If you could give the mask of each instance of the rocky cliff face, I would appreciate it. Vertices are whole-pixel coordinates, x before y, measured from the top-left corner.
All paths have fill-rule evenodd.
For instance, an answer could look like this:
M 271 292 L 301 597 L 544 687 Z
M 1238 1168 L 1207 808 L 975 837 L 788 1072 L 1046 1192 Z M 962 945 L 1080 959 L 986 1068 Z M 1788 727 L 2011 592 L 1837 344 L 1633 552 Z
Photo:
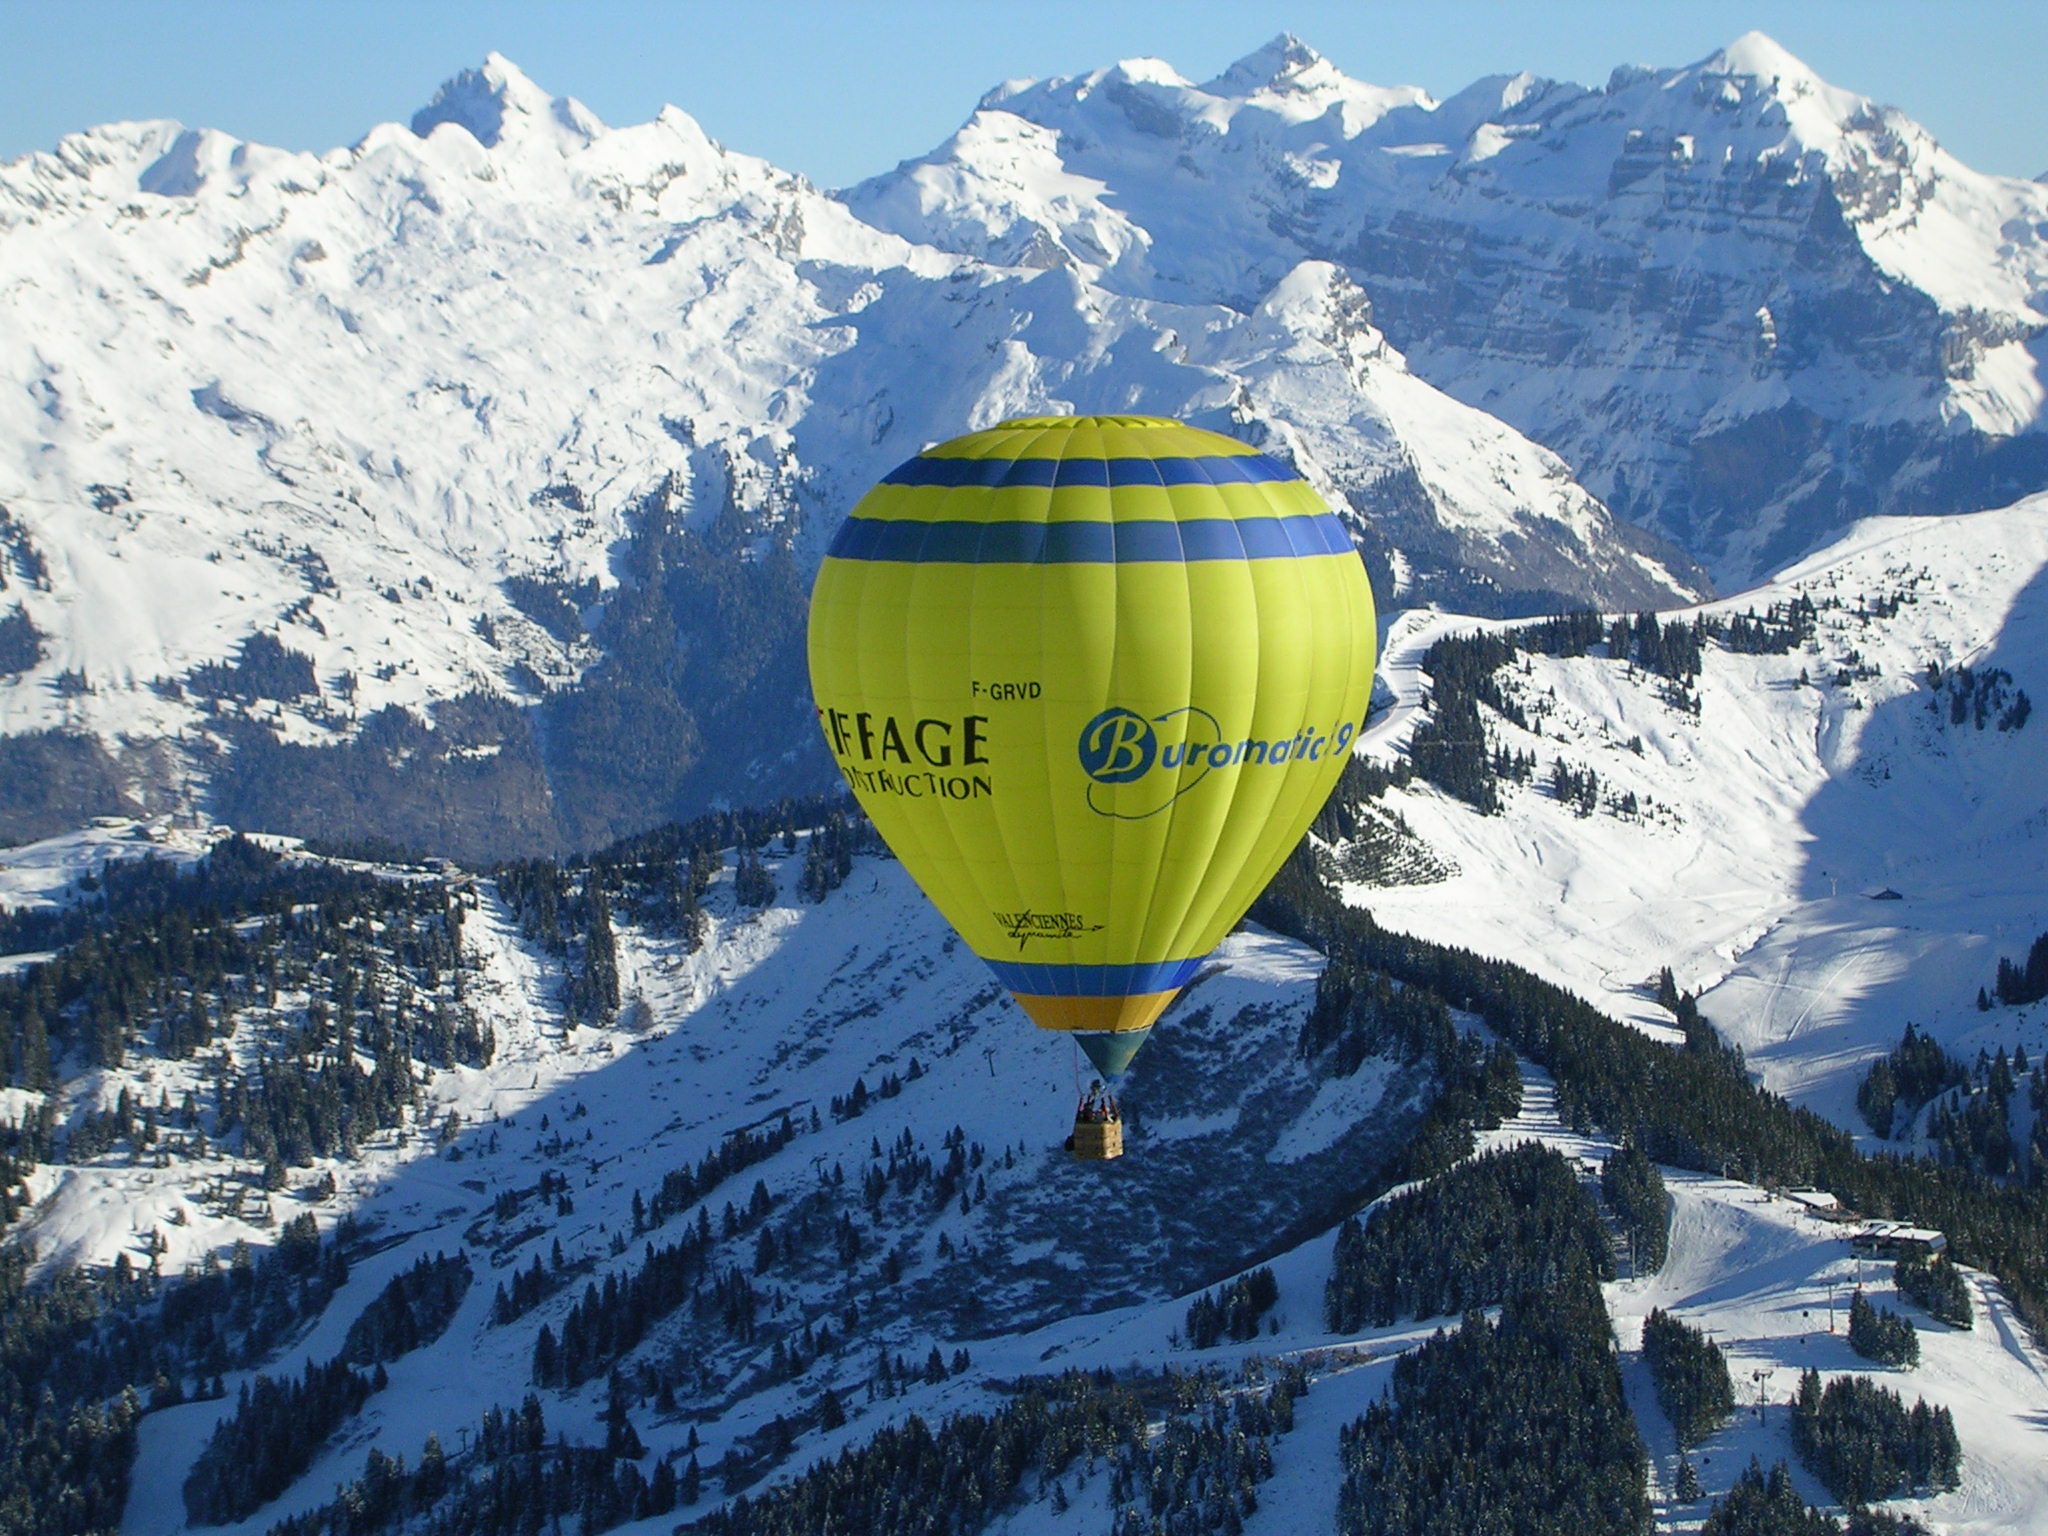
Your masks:
M 1423 378 L 1552 447 L 1610 507 L 1678 542 L 1727 585 L 1749 581 L 1815 547 L 1851 518 L 1876 511 L 1946 512 L 1998 505 L 2048 482 L 2039 404 L 2048 262 L 2048 200 L 2039 184 L 1976 175 L 1899 112 L 1830 86 L 1768 39 L 1754 33 L 1689 69 L 1621 70 L 1600 90 L 1518 76 L 1484 80 L 1444 102 L 1352 82 L 1293 38 L 1283 38 L 1201 86 L 1153 60 L 997 91 L 947 146 L 846 194 L 863 218 L 949 248 L 1072 262 L 1117 290 L 1254 308 L 1264 287 L 1304 256 L 1337 264 L 1371 297 L 1376 322 Z

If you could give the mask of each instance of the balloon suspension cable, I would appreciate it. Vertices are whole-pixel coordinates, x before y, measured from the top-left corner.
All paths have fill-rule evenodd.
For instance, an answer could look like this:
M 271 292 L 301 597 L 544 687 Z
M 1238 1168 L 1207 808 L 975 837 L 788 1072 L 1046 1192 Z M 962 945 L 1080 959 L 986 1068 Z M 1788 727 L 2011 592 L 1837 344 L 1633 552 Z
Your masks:
M 1074 1077 L 1074 1089 L 1077 1105 L 1081 1102 L 1082 1096 L 1079 1072 L 1079 1062 L 1081 1058 L 1081 1053 L 1078 1041 L 1070 1033 L 1069 1037 L 1072 1054 Z

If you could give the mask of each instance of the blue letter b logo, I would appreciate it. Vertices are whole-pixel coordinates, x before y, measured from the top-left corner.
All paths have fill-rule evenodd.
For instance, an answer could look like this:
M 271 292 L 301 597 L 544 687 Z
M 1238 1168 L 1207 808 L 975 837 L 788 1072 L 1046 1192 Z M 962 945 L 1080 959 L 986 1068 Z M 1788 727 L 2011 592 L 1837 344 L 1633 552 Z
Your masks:
M 1101 784 L 1121 784 L 1136 780 L 1152 768 L 1157 754 L 1156 736 L 1148 720 L 1127 709 L 1113 707 L 1100 713 L 1083 728 L 1079 743 L 1080 764 L 1091 779 Z

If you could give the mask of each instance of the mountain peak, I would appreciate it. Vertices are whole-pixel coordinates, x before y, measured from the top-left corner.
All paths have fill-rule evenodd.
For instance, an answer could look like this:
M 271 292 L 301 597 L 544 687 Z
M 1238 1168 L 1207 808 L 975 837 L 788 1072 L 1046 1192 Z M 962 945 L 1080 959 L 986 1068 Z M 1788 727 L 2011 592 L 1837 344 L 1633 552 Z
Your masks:
M 1169 62 L 1152 56 L 1133 56 L 1119 61 L 1110 69 L 1101 74 L 1102 79 L 1117 79 L 1136 84 L 1165 86 L 1171 88 L 1185 88 L 1189 83 Z
M 411 131 L 423 139 L 444 122 L 459 125 L 486 147 L 496 147 L 525 122 L 547 122 L 587 142 L 603 125 L 573 98 L 553 98 L 509 59 L 494 51 L 487 54 L 481 68 L 465 70 L 439 88 L 432 100 L 411 118 Z
M 1742 35 L 1707 61 L 1707 68 L 1715 72 L 1746 76 L 1766 82 L 1812 82 L 1819 79 L 1809 66 L 1765 33 L 1753 30 Z
M 1317 82 L 1306 77 L 1335 71 L 1322 56 L 1292 33 L 1283 31 L 1258 49 L 1242 57 L 1202 88 L 1212 95 L 1243 97 L 1266 91 L 1299 89 Z
M 1284 31 L 1259 49 L 1245 56 L 1199 88 L 1204 94 L 1227 103 L 1253 104 L 1290 122 L 1300 123 L 1335 110 L 1342 116 L 1341 132 L 1347 137 L 1357 134 L 1390 111 L 1405 106 L 1433 107 L 1435 103 L 1424 90 L 1411 86 L 1380 87 L 1356 80 L 1293 34 Z

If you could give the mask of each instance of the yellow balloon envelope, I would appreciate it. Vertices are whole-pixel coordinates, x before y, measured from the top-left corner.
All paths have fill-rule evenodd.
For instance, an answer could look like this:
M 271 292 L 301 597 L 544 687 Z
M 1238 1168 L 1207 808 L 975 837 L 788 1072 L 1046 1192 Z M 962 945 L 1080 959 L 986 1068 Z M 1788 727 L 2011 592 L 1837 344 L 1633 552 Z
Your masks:
M 1237 441 L 1157 417 L 1021 418 L 932 447 L 892 472 L 851 511 L 820 567 L 810 611 L 809 664 L 819 720 L 833 757 L 872 822 L 925 892 L 1041 1028 L 1073 1032 L 1106 1074 L 1120 1071 L 1153 1022 L 1270 880 L 1330 794 L 1366 713 L 1376 647 L 1371 590 L 1344 526 L 1299 475 Z

